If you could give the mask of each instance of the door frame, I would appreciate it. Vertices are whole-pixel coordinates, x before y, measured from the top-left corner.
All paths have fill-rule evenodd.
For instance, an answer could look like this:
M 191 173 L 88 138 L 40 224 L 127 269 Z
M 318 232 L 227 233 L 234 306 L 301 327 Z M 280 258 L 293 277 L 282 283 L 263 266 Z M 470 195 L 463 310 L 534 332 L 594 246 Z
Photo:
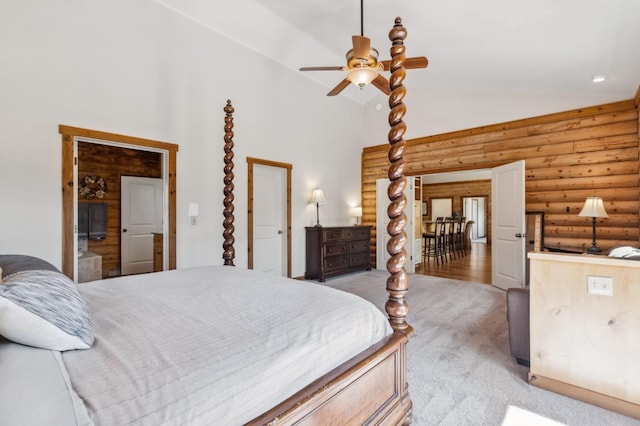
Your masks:
M 260 165 L 286 169 L 286 251 L 287 277 L 291 277 L 291 271 L 292 267 L 291 258 L 291 232 L 292 228 L 291 223 L 291 198 L 292 166 L 291 164 L 256 158 L 247 156 L 246 160 L 248 164 L 248 256 L 248 269 L 253 269 L 253 221 L 253 195 L 254 165 Z
M 165 227 L 168 237 L 165 241 L 167 249 L 168 269 L 176 269 L 176 177 L 178 145 L 164 142 L 63 125 L 59 125 L 59 132 L 62 136 L 62 272 L 70 278 L 75 281 L 77 277 L 77 190 L 78 186 L 77 177 L 77 141 L 107 144 L 141 150 L 160 152 L 163 156 L 163 179 L 166 183 L 167 210 Z

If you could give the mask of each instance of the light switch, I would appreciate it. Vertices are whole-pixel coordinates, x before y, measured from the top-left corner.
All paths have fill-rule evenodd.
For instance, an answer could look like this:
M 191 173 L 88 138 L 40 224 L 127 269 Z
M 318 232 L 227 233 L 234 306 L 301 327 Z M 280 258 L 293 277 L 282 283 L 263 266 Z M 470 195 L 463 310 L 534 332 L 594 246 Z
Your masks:
M 613 280 L 611 277 L 593 276 L 587 276 L 588 292 L 590 294 L 610 296 L 614 295 L 613 294 Z

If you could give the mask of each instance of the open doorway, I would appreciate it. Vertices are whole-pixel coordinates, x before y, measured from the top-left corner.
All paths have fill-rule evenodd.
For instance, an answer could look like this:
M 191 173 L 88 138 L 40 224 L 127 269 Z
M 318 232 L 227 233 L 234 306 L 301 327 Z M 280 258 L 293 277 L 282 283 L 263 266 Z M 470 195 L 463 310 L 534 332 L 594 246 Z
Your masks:
M 470 238 L 472 243 L 487 243 L 487 212 L 488 204 L 487 206 L 488 196 L 472 196 L 470 197 L 463 197 L 463 216 L 466 217 L 467 221 L 472 221 Z
M 104 142 L 78 139 L 77 147 L 79 191 L 78 198 L 78 282 L 153 271 L 154 248 L 153 243 L 154 236 L 163 234 L 163 213 L 164 209 L 163 194 L 163 155 L 159 152 L 117 146 Z M 90 191 L 92 181 L 102 181 L 102 192 Z M 155 269 L 162 270 L 165 263 L 162 258 Z M 158 247 L 158 252 L 164 253 L 163 247 Z
M 415 272 L 467 281 L 491 284 L 491 232 L 490 228 L 491 220 L 491 169 L 486 169 L 479 170 L 448 172 L 425 175 L 421 176 L 423 185 L 422 196 L 428 210 L 427 220 L 431 220 L 435 202 L 437 207 L 439 200 L 447 200 L 446 210 L 439 216 L 464 216 L 466 221 L 474 221 L 469 230 L 476 224 L 475 240 L 480 242 L 471 243 L 465 256 L 459 258 L 455 261 L 437 265 L 433 262 L 426 262 Z M 470 203 L 468 199 L 476 199 L 476 214 L 471 213 Z
M 162 269 L 176 269 L 176 160 L 178 145 L 104 132 L 60 125 L 59 130 L 62 136 L 62 215 L 63 219 L 62 260 L 62 271 L 71 278 L 77 281 L 78 277 L 78 206 L 81 183 L 95 183 L 101 173 L 105 173 L 122 159 L 117 156 L 102 157 L 95 160 L 102 165 L 94 169 L 91 177 L 85 182 L 85 176 L 79 176 L 78 161 L 78 143 L 88 143 L 94 145 L 103 145 L 155 153 L 161 156 L 161 173 L 163 181 L 163 218 L 162 233 L 164 237 L 161 245 L 163 252 L 163 264 Z M 121 230 L 118 225 L 117 232 L 119 236 Z M 107 193 L 110 185 L 106 181 Z M 100 190 L 99 186 L 93 190 Z

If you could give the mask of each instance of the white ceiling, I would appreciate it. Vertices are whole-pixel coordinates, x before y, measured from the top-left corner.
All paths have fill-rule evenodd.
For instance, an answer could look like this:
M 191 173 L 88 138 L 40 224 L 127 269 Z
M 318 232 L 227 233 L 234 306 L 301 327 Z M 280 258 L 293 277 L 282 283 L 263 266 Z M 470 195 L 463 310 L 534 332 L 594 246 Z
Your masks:
M 396 16 L 400 16 L 409 33 L 406 41 L 407 57 L 426 56 L 430 61 L 427 69 L 409 70 L 405 84 L 410 88 L 433 90 L 493 92 L 592 96 L 609 101 L 633 98 L 640 81 L 640 0 L 364 0 L 364 33 L 379 51 L 381 59 L 389 59 L 389 32 Z M 351 35 L 360 34 L 360 0 L 245 0 L 223 1 L 197 0 L 155 0 L 168 7 L 296 71 L 303 66 L 345 65 L 344 55 L 351 46 Z M 300 73 L 326 87 L 327 92 L 344 78 L 341 71 Z M 363 104 L 379 93 L 373 86 L 362 90 L 350 85 L 341 95 Z M 606 81 L 595 85 L 590 79 L 597 74 L 605 75 Z

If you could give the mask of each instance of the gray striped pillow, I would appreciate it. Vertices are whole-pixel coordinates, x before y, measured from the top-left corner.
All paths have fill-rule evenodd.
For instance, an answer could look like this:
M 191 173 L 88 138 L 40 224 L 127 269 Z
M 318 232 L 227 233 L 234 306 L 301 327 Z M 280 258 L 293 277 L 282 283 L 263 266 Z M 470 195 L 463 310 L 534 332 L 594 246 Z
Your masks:
M 6 277 L 0 288 L 0 334 L 15 342 L 36 347 L 61 351 L 75 349 L 87 349 L 93 344 L 94 336 L 90 317 L 84 300 L 79 293 L 77 285 L 60 272 L 44 270 L 29 270 L 15 273 Z

